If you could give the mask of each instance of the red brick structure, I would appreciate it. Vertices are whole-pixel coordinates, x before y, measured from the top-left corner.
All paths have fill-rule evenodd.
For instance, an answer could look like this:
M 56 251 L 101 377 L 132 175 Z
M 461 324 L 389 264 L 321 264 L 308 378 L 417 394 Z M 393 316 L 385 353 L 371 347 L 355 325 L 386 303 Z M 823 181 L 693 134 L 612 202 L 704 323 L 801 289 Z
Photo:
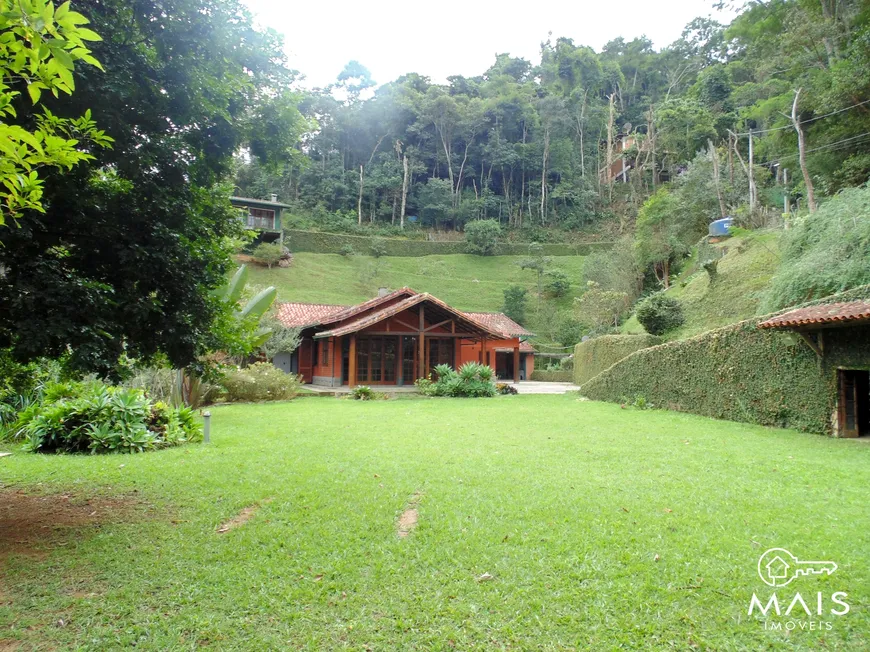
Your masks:
M 523 339 L 533 334 L 502 313 L 471 313 L 459 311 L 433 296 L 405 287 L 354 306 L 299 303 L 284 303 L 279 305 L 278 318 L 286 327 L 301 328 L 301 345 L 288 359 L 276 359 L 275 364 L 289 372 L 299 373 L 305 382 L 328 386 L 357 385 L 411 385 L 417 378 L 426 377 L 437 364 L 447 364 L 456 368 L 469 361 L 481 362 L 494 368 L 499 378 L 517 380 L 530 378 L 534 363 L 534 349 Z

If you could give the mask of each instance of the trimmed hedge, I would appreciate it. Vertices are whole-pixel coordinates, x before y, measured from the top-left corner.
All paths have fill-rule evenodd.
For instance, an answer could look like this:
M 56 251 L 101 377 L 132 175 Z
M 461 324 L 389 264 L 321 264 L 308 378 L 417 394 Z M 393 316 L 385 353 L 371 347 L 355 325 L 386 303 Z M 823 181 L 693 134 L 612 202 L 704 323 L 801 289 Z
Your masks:
M 371 250 L 373 239 L 383 243 L 386 256 L 413 257 L 436 255 L 467 254 L 467 243 L 463 241 L 433 241 L 361 236 L 288 229 L 284 231 L 286 246 L 293 252 L 302 252 L 339 254 L 343 247 L 350 246 L 359 255 L 368 255 Z M 543 244 L 543 254 L 551 256 L 564 256 L 587 255 L 593 251 L 612 248 L 613 243 L 605 242 L 571 244 Z M 528 243 L 499 243 L 495 255 L 526 255 L 528 251 Z
M 691 412 L 712 417 L 801 430 L 825 434 L 831 432 L 831 418 L 836 402 L 836 367 L 870 368 L 870 326 L 825 330 L 825 357 L 821 361 L 806 344 L 790 333 L 762 330 L 756 325 L 766 318 L 755 318 L 705 333 L 690 339 L 663 344 L 635 352 L 583 384 L 581 392 L 591 399 L 621 402 L 641 397 L 656 407 Z M 870 297 L 870 285 L 816 301 L 810 305 Z
M 550 371 L 542 370 L 534 370 L 529 379 L 533 381 L 550 382 L 573 382 L 573 373 L 569 370 Z
M 575 384 L 581 385 L 624 358 L 636 351 L 662 343 L 661 338 L 646 334 L 640 335 L 606 335 L 590 339 L 576 345 L 574 352 L 574 369 L 573 380 Z

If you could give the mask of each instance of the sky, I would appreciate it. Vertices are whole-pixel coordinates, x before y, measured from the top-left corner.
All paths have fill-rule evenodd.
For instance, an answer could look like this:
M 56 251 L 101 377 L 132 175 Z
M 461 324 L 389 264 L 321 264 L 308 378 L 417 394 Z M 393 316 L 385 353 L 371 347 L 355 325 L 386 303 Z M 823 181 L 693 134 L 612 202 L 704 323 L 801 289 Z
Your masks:
M 378 86 L 413 71 L 442 84 L 451 75 L 477 76 L 490 67 L 497 53 L 508 53 L 539 63 L 540 42 L 561 37 L 572 38 L 577 45 L 587 45 L 599 50 L 608 41 L 621 35 L 627 40 L 646 34 L 658 49 L 678 39 L 686 23 L 698 16 L 711 15 L 722 22 L 729 22 L 734 13 L 715 13 L 711 0 L 622 0 L 618 3 L 605 0 L 477 0 L 452 2 L 417 0 L 328 0 L 297 2 L 290 0 L 243 0 L 254 13 L 257 23 L 284 34 L 289 63 L 306 77 L 302 85 L 309 88 L 331 84 L 349 60 L 355 59 L 369 69 Z

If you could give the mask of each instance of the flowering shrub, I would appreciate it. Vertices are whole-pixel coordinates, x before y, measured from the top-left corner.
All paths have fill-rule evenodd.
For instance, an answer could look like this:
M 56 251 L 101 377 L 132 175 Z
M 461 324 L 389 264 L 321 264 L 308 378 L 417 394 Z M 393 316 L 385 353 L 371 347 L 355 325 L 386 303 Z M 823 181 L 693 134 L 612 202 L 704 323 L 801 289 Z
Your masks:
M 297 394 L 300 384 L 299 377 L 293 374 L 287 374 L 269 362 L 257 362 L 245 368 L 233 370 L 226 373 L 223 379 L 222 384 L 226 392 L 226 401 L 267 401 L 293 399 Z

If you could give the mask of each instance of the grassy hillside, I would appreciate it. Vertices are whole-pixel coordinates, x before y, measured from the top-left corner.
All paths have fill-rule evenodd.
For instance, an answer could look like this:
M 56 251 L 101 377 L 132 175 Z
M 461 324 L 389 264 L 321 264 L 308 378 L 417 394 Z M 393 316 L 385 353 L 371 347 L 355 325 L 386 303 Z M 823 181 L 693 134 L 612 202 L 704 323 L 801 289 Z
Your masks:
M 408 286 L 418 291 L 430 293 L 462 310 L 500 311 L 503 303 L 503 290 L 514 283 L 529 289 L 528 306 L 528 327 L 537 332 L 546 321 L 548 312 L 569 310 L 582 285 L 583 256 L 553 257 L 553 267 L 563 270 L 573 282 L 569 295 L 551 303 L 549 310 L 537 313 L 534 293 L 537 276 L 534 271 L 521 269 L 518 264 L 523 256 L 493 256 L 451 255 L 416 257 L 393 257 L 343 256 L 331 254 L 296 253 L 291 268 L 267 268 L 250 265 L 251 283 L 258 285 L 274 285 L 279 291 L 279 300 L 344 304 L 353 304 L 375 296 L 379 287 L 395 288 Z
M 682 327 L 666 335 L 667 340 L 684 339 L 708 330 L 731 324 L 758 314 L 763 293 L 777 269 L 780 259 L 777 233 L 767 232 L 740 238 L 732 238 L 719 244 L 726 252 L 718 266 L 718 278 L 715 288 L 711 288 L 708 274 L 698 267 L 695 260 L 690 261 L 684 273 L 667 292 L 682 303 L 686 321 Z M 641 333 L 645 331 L 633 316 L 623 325 L 623 333 Z

